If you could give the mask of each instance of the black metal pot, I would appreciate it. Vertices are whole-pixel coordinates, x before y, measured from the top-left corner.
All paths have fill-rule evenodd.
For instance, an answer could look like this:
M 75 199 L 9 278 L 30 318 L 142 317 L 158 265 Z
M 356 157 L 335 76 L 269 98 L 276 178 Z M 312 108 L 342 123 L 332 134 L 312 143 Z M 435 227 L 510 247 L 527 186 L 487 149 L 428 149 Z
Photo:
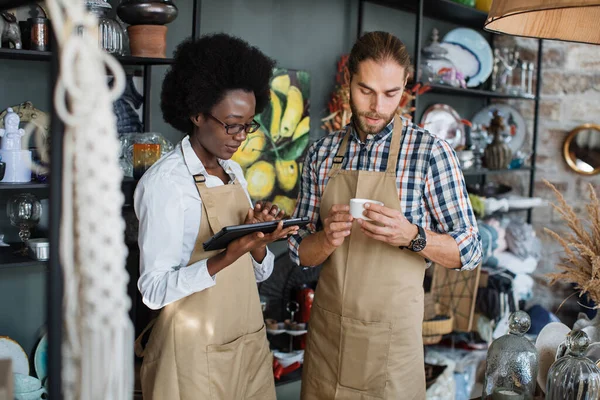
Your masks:
M 0 179 L 1 181 L 4 177 L 6 168 L 6 163 L 0 161 Z
M 178 14 L 178 10 L 174 3 L 170 0 L 125 0 L 117 7 L 117 13 L 120 19 L 126 23 L 132 25 L 164 25 L 174 21 Z

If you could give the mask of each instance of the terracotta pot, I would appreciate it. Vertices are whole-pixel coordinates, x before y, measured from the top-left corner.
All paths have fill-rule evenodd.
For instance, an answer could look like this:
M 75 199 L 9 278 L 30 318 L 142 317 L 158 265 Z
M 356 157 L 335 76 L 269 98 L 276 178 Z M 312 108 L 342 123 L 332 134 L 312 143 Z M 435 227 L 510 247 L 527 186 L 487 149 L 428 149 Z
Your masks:
M 130 48 L 132 56 L 156 58 L 166 58 L 166 39 L 167 27 L 163 25 L 132 25 L 127 28 L 130 41 Z

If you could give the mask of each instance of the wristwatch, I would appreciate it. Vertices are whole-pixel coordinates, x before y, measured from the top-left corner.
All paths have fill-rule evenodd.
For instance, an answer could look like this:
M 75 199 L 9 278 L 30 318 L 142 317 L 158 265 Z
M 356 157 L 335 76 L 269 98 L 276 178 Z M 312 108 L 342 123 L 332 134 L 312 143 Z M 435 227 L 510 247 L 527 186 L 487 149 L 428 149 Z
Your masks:
M 423 250 L 426 246 L 427 243 L 425 231 L 421 226 L 416 225 L 418 230 L 418 234 L 417 235 L 410 243 L 408 247 L 411 251 L 415 252 L 419 252 Z

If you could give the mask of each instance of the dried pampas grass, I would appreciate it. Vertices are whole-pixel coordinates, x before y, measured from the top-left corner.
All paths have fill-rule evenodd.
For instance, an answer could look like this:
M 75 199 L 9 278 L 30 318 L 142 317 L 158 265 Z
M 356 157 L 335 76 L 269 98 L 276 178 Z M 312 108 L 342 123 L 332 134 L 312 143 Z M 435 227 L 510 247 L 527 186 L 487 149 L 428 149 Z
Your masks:
M 587 293 L 589 297 L 595 304 L 595 308 L 600 308 L 600 201 L 595 192 L 593 185 L 589 184 L 589 194 L 591 202 L 586 207 L 588 218 L 585 222 L 577 217 L 572 207 L 568 205 L 563 196 L 550 182 L 544 180 L 545 184 L 552 189 L 558 200 L 558 204 L 552 204 L 553 208 L 559 213 L 572 232 L 560 235 L 545 227 L 545 231 L 561 244 L 565 251 L 565 255 L 560 258 L 560 262 L 557 266 L 560 272 L 547 275 L 551 278 L 551 285 L 559 282 L 572 283 L 580 293 L 580 297 Z

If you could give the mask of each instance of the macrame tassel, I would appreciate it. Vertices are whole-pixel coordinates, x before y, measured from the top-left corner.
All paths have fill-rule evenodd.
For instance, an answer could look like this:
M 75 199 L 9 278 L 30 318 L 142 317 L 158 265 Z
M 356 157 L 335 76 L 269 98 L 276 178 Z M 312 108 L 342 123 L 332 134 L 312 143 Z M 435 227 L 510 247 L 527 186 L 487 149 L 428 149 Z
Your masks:
M 119 144 L 112 104 L 121 94 L 125 85 L 124 72 L 119 63 L 99 48 L 97 38 L 97 19 L 85 11 L 82 0 L 47 0 L 51 20 L 58 37 L 61 71 L 55 92 L 54 100 L 58 115 L 65 124 L 63 158 L 63 198 L 60 237 L 60 258 L 64 276 L 64 311 L 63 368 L 62 375 L 64 400 L 113 400 L 130 399 L 133 393 L 133 327 L 128 315 L 130 300 L 127 294 L 128 275 L 125 268 L 127 250 L 124 241 L 125 224 L 120 213 L 124 200 L 121 190 L 122 172 L 118 163 Z M 114 77 L 114 85 L 112 89 L 107 86 L 107 69 Z

